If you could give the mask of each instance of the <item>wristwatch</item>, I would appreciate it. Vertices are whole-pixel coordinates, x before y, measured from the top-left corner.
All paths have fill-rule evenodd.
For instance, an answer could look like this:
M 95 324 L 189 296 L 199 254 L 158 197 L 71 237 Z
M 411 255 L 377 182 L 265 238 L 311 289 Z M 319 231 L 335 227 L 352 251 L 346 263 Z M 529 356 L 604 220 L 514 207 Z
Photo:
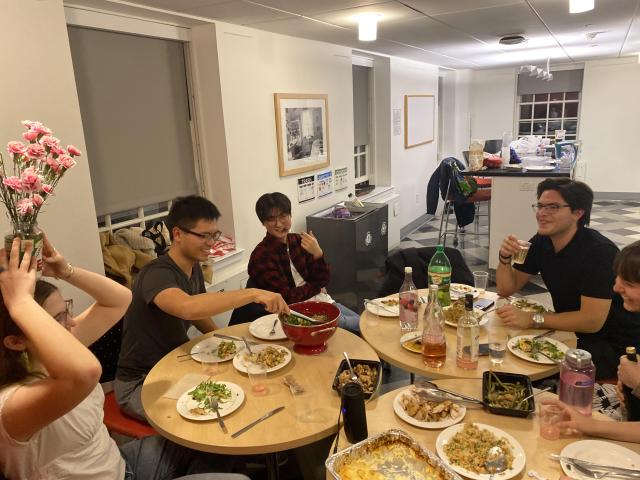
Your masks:
M 544 315 L 541 313 L 535 313 L 532 318 L 533 324 L 533 328 L 543 328 L 544 322 Z

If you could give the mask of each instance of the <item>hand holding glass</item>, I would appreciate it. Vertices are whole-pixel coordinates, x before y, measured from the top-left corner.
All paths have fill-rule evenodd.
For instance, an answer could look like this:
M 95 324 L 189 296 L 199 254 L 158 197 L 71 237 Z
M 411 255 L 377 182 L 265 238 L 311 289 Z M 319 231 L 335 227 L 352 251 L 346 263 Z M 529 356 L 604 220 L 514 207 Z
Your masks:
M 531 243 L 527 241 L 523 240 L 518 240 L 519 250 L 514 254 L 513 259 L 513 264 L 522 264 L 525 262 Z

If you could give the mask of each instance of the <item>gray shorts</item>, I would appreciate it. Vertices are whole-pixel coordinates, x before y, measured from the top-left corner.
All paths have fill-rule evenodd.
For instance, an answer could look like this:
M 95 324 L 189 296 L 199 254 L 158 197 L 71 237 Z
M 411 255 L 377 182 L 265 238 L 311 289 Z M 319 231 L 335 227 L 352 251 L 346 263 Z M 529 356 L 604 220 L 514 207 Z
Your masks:
M 116 378 L 113 382 L 114 395 L 121 410 L 129 416 L 147 423 L 146 417 L 141 400 L 141 389 L 146 376 L 139 379 L 128 381 L 123 381 Z

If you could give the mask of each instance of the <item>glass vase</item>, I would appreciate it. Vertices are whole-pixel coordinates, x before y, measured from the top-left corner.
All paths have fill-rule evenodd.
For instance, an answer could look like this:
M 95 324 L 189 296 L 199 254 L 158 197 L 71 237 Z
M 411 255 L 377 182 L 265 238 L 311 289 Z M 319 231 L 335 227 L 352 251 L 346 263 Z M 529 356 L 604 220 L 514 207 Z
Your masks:
M 42 257 L 43 237 L 43 233 L 38 227 L 37 222 L 18 222 L 12 224 L 12 232 L 5 235 L 4 241 L 7 254 L 10 255 L 13 241 L 16 237 L 22 238 L 19 253 L 21 262 L 26 248 L 29 243 L 33 245 L 32 257 L 36 258 L 37 266 L 36 275 L 39 279 L 42 273 L 43 262 Z

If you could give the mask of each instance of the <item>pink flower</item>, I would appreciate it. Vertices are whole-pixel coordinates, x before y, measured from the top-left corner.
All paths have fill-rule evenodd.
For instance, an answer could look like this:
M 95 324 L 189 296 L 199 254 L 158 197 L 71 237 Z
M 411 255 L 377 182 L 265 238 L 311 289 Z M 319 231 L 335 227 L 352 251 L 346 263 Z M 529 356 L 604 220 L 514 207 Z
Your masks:
M 35 123 L 37 123 L 30 120 L 25 120 L 21 122 L 23 126 L 24 126 L 28 129 L 31 129 L 33 124 Z
M 2 183 L 6 186 L 17 192 L 22 192 L 22 182 L 20 178 L 16 176 L 12 176 L 3 179 Z
M 31 123 L 30 127 L 29 125 L 29 130 L 37 132 L 38 134 L 47 135 L 51 135 L 52 131 L 47 127 L 42 124 L 41 122 L 36 121 Z
M 38 132 L 31 130 L 28 131 L 23 133 L 23 137 L 26 141 L 31 142 L 35 141 L 39 135 Z
M 60 140 L 55 137 L 48 135 L 42 137 L 41 142 L 43 144 L 47 147 L 52 148 L 56 147 L 60 144 Z
M 34 159 L 42 159 L 46 154 L 45 148 L 41 145 L 37 143 L 32 143 L 27 146 L 26 150 L 26 154 L 29 158 Z
M 33 167 L 30 167 L 25 169 L 22 173 L 21 178 L 23 191 L 31 192 L 35 192 L 40 191 L 42 183 L 42 178 L 38 175 L 36 171 Z
M 61 167 L 60 162 L 56 159 L 50 156 L 46 158 L 46 163 L 55 173 L 59 173 L 61 169 Z
M 23 216 L 29 215 L 33 213 L 34 211 L 34 206 L 32 200 L 29 198 L 25 198 L 18 201 L 16 206 L 17 208 L 18 213 Z
M 54 146 L 50 148 L 50 151 L 51 155 L 58 156 L 65 154 L 66 154 L 66 151 L 62 148 L 59 146 Z
M 41 207 L 44 202 L 45 201 L 43 197 L 40 195 L 36 193 L 31 198 L 32 202 L 35 207 Z
M 48 184 L 42 184 L 41 189 L 41 191 L 49 195 L 53 194 L 54 190 L 53 186 Z
M 17 155 L 24 155 L 27 149 L 27 148 L 22 142 L 14 141 L 10 141 L 7 146 L 7 150 L 9 154 Z
M 72 145 L 68 145 L 67 148 L 69 155 L 74 156 L 81 156 L 82 154 L 82 152 L 74 146 Z
M 75 160 L 70 156 L 66 155 L 61 155 L 58 159 L 60 163 L 65 169 L 69 169 L 74 167 L 76 164 Z

